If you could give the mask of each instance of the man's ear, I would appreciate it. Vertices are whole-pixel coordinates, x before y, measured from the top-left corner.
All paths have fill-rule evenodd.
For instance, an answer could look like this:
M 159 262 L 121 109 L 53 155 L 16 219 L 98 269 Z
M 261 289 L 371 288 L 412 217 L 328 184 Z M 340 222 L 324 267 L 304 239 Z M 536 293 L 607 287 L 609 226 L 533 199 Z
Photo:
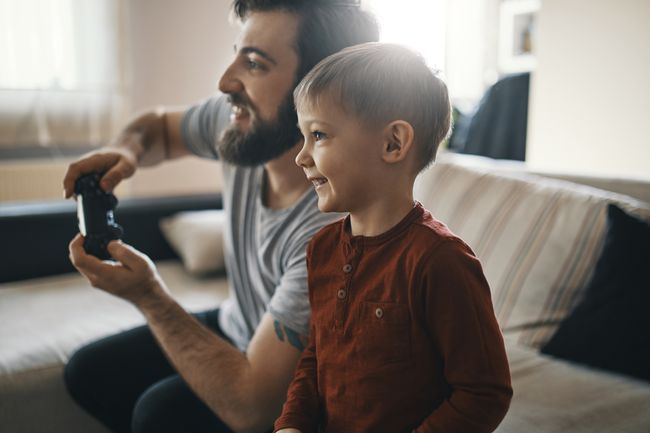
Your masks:
M 411 150 L 414 140 L 414 131 L 412 125 L 408 122 L 401 120 L 396 120 L 389 123 L 384 129 L 384 136 L 382 152 L 382 158 L 386 163 L 393 163 L 403 161 Z

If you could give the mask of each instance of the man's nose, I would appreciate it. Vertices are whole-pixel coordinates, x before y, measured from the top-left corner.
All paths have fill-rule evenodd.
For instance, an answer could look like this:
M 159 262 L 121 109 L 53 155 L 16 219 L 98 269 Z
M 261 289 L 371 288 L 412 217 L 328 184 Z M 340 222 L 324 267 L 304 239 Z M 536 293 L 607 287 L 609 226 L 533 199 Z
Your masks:
M 218 85 L 219 90 L 223 93 L 227 94 L 240 93 L 243 89 L 243 84 L 237 76 L 235 69 L 235 64 L 233 63 L 228 67 L 219 80 Z

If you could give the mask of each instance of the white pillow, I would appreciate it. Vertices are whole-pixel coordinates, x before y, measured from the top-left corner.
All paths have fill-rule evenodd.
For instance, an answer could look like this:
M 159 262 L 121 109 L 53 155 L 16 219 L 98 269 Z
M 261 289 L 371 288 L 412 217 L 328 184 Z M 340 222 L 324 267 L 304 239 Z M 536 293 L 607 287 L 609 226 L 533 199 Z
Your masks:
M 206 210 L 204 211 L 191 211 L 181 212 L 160 220 L 160 227 L 165 238 L 180 257 L 187 271 L 193 274 L 201 275 L 225 269 L 223 247 L 223 234 L 226 221 L 224 212 L 220 210 Z

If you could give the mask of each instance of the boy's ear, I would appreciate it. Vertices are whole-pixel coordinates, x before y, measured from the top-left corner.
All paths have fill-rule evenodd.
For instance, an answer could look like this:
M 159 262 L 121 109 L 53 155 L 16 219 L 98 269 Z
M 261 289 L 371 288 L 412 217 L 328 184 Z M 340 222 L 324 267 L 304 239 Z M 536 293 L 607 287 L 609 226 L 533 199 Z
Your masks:
M 384 136 L 382 152 L 382 159 L 388 163 L 396 163 L 404 160 L 411 150 L 414 140 L 414 131 L 412 125 L 408 122 L 401 120 L 396 120 L 389 123 L 384 129 Z

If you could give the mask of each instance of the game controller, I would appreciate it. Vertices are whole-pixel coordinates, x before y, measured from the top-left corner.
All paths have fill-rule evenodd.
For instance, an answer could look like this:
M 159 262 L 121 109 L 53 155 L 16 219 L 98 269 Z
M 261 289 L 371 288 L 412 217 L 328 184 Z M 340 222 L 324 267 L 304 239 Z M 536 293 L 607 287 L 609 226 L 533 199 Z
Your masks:
M 75 183 L 75 192 L 77 196 L 77 213 L 80 233 L 84 236 L 84 251 L 102 260 L 106 260 L 111 258 L 106 248 L 110 241 L 120 239 L 123 234 L 122 227 L 115 223 L 113 212 L 118 202 L 115 196 L 102 190 L 99 184 L 101 177 L 100 173 L 90 173 L 79 177 Z

